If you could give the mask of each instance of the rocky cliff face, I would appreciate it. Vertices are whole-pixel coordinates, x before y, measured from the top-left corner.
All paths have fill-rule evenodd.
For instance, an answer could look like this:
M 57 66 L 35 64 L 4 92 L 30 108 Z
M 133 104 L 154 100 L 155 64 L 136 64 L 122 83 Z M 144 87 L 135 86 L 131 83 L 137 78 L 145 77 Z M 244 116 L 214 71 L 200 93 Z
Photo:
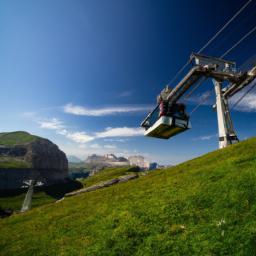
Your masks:
M 65 153 L 60 150 L 57 146 L 48 140 L 44 139 L 38 139 L 27 145 L 27 152 L 25 156 L 25 160 L 31 162 L 33 166 L 34 169 L 44 170 L 47 169 L 58 170 L 62 172 L 68 172 L 68 162 Z
M 1 136 L 0 139 L 0 189 L 5 189 L 18 188 L 22 186 L 24 180 L 35 179 L 42 182 L 46 185 L 63 182 L 68 178 L 68 162 L 65 153 L 61 151 L 58 147 L 49 140 L 37 137 L 29 142 L 22 144 L 1 145 Z M 27 167 L 23 168 L 25 163 Z
M 113 154 L 107 154 L 102 156 L 94 154 L 90 156 L 89 155 L 85 162 L 93 167 L 93 169 L 100 169 L 104 167 L 121 166 L 125 166 L 129 165 L 129 161 L 126 158 L 122 157 L 117 157 Z

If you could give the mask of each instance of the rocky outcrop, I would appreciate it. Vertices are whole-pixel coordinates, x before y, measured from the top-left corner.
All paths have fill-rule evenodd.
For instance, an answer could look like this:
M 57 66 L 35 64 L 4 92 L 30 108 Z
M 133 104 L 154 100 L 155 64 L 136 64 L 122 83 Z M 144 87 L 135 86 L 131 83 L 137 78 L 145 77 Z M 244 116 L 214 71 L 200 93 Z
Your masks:
M 0 156 L 4 156 L 17 157 L 22 157 L 26 155 L 27 151 L 26 147 L 18 146 L 12 146 L 14 147 L 0 145 Z
M 122 157 L 117 157 L 113 154 L 107 154 L 102 156 L 94 154 L 89 156 L 88 157 L 85 162 L 85 163 L 91 167 L 91 169 L 96 170 L 94 171 L 100 170 L 107 167 L 116 167 L 127 166 L 129 165 L 129 161 L 126 158 Z
M 68 178 L 68 162 L 65 153 L 60 150 L 57 146 L 50 141 L 36 136 L 35 139 L 23 144 L 0 145 L 0 189 L 12 189 L 22 187 L 24 180 L 35 179 L 42 182 L 46 185 L 63 182 Z M 24 168 L 24 162 L 28 166 Z M 19 162 L 23 164 L 19 166 Z
M 98 184 L 76 191 L 72 192 L 66 194 L 65 197 L 68 197 L 76 195 L 83 193 L 97 190 L 102 188 L 111 186 L 115 184 L 120 183 L 126 182 L 130 180 L 135 179 L 139 177 L 138 174 L 129 174 L 127 175 L 121 176 L 117 178 L 112 179 Z
M 46 139 L 38 139 L 27 145 L 27 152 L 25 156 L 25 160 L 31 162 L 33 166 L 34 169 L 45 170 L 58 170 L 61 172 L 68 172 L 68 162 L 65 153 L 60 150 L 57 146 L 48 140 Z

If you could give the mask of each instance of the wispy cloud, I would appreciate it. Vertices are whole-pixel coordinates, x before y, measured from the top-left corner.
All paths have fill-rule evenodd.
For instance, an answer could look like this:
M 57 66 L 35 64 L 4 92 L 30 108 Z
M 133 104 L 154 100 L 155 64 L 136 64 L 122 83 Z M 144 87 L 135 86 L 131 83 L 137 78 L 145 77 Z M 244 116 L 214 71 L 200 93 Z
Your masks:
M 86 143 L 90 141 L 94 140 L 94 137 L 89 135 L 86 133 L 82 131 L 83 132 L 72 132 L 65 129 L 57 129 L 56 132 L 57 134 L 62 135 L 71 140 L 78 143 Z
M 96 139 L 107 138 L 109 138 L 113 140 L 122 140 L 123 143 L 122 137 L 130 137 L 139 136 L 143 135 L 143 130 L 142 128 L 134 127 L 119 127 L 113 128 L 109 127 L 104 130 L 100 132 L 88 133 L 84 131 L 72 131 L 68 130 L 62 121 L 56 118 L 50 118 L 52 119 L 45 120 L 41 120 L 37 121 L 40 126 L 40 128 L 45 129 L 55 130 L 56 134 L 58 134 L 66 137 L 66 138 L 71 140 L 77 143 L 83 144 L 92 141 Z M 109 148 L 113 147 L 112 143 L 110 147 L 109 145 L 105 148 Z
M 60 140 L 58 143 L 59 147 L 66 153 L 70 155 L 74 155 L 82 159 L 91 154 L 100 154 L 113 153 L 119 156 L 123 156 L 127 157 L 135 153 L 135 151 L 130 151 L 123 148 L 119 148 L 115 143 L 128 141 L 133 136 L 139 136 L 143 134 L 143 130 L 137 127 L 119 127 L 113 128 L 109 127 L 100 132 L 93 132 L 89 133 L 85 131 L 74 131 L 70 130 L 69 126 L 59 119 L 55 117 L 47 119 L 41 117 L 35 113 L 26 113 L 22 116 L 25 118 L 29 118 L 40 126 L 40 128 L 54 131 L 57 134 L 62 136 L 66 138 L 66 140 Z M 138 152 L 138 154 L 147 155 L 146 153 Z M 156 159 L 153 156 L 152 159 Z
M 216 134 L 205 135 L 194 138 L 193 140 L 196 141 L 200 140 L 205 141 L 206 140 L 210 140 L 217 137 L 219 135 L 215 133 Z
M 92 144 L 91 143 L 90 148 L 97 149 L 101 148 L 101 146 L 99 144 L 95 143 L 96 144 Z
M 58 130 L 63 129 L 64 127 L 63 122 L 56 118 L 51 118 L 53 119 L 45 120 L 39 120 L 38 122 L 41 128 L 47 129 Z
M 241 112 L 256 112 L 256 93 L 254 88 L 253 90 L 246 95 L 237 105 L 234 109 Z M 215 96 L 214 98 L 215 93 L 212 91 L 207 91 L 202 94 L 203 95 L 198 95 L 191 97 L 187 100 L 188 103 L 197 104 L 207 105 L 211 105 L 215 104 Z M 250 90 L 250 88 L 255 86 L 256 82 L 256 80 L 253 82 L 241 91 L 229 99 L 229 102 L 230 108 L 245 94 L 247 90 Z
M 129 138 L 107 138 L 103 140 L 106 142 L 119 142 L 123 143 L 129 141 Z
M 65 137 L 74 141 L 74 142 L 81 143 L 86 143 L 91 141 L 95 139 L 95 137 L 89 135 L 84 132 L 69 132 L 64 136 L 67 136 Z
M 117 146 L 113 144 L 109 144 L 101 145 L 97 143 L 95 143 L 88 146 L 93 149 L 95 149 L 105 148 L 106 149 L 116 149 L 117 147 Z
M 214 102 L 213 98 L 214 94 L 212 90 L 208 90 L 206 91 L 202 94 L 200 95 L 196 95 L 188 98 L 187 101 L 189 103 L 195 105 L 193 104 L 210 105 L 214 104 Z
M 116 149 L 117 148 L 116 145 L 111 144 L 110 144 L 103 145 L 104 148 L 109 149 Z
M 26 118 L 33 119 L 36 117 L 36 112 L 23 112 L 21 115 L 21 116 Z
M 71 140 L 78 143 L 86 143 L 95 139 L 95 137 L 87 134 L 87 133 L 83 131 L 79 131 L 73 132 L 68 130 L 62 121 L 56 118 L 52 118 L 47 120 L 46 119 L 42 120 L 37 120 L 37 122 L 40 126 L 40 128 L 45 129 L 55 130 L 56 132 L 56 134 L 62 135 Z
M 238 111 L 245 112 L 255 112 L 256 110 L 256 94 L 255 90 L 253 90 L 245 96 L 237 105 L 234 109 Z M 234 95 L 229 101 L 231 108 L 244 94 L 248 89 L 249 91 L 252 86 L 255 86 L 256 82 L 256 81 L 244 90 Z
M 140 128 L 134 127 L 136 128 L 123 127 L 113 128 L 109 127 L 104 130 L 106 131 L 96 133 L 96 137 L 99 138 L 116 137 L 130 137 L 139 136 L 143 135 L 144 132 L 142 128 Z
M 123 98 L 131 96 L 133 93 L 133 91 L 131 90 L 129 91 L 124 91 L 122 92 L 117 96 Z
M 85 106 L 74 105 L 71 103 L 70 103 L 64 106 L 64 112 L 67 113 L 75 115 L 90 116 L 104 116 L 117 114 L 126 113 L 130 113 L 141 112 L 150 110 L 151 107 L 149 106 L 124 106 L 100 108 L 95 109 L 89 108 L 83 107 Z

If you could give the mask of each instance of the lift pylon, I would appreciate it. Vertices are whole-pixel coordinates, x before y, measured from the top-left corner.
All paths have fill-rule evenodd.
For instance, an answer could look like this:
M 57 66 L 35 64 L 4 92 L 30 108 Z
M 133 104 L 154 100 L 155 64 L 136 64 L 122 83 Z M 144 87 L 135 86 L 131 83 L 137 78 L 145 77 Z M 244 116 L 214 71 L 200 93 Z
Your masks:
M 167 97 L 168 104 L 170 109 L 179 103 L 181 98 L 185 95 L 198 88 L 198 85 L 201 85 L 200 81 L 204 81 L 210 78 L 213 80 L 216 97 L 216 106 L 218 123 L 219 137 L 219 147 L 222 148 L 239 141 L 235 132 L 231 118 L 228 103 L 228 99 L 256 80 L 256 65 L 249 70 L 245 72 L 237 70 L 235 62 L 226 60 L 221 58 L 217 58 L 199 54 L 191 53 L 190 62 L 193 66 L 180 82 L 171 90 Z M 141 125 L 145 130 L 145 136 L 148 136 L 166 139 L 176 135 L 181 132 L 185 131 L 191 127 L 189 120 L 189 115 L 180 116 L 175 113 L 168 114 L 168 110 L 164 115 L 166 115 L 169 122 L 165 122 L 163 115 L 156 111 L 158 107 L 151 111 Z M 222 88 L 223 82 L 229 83 L 227 87 Z
M 218 124 L 219 140 L 219 148 L 223 148 L 228 146 L 229 145 L 235 143 L 239 141 L 236 134 L 234 130 L 233 124 L 230 115 L 230 113 L 227 99 L 224 98 L 222 90 L 222 82 L 214 79 L 213 80 L 216 96 L 216 107 Z

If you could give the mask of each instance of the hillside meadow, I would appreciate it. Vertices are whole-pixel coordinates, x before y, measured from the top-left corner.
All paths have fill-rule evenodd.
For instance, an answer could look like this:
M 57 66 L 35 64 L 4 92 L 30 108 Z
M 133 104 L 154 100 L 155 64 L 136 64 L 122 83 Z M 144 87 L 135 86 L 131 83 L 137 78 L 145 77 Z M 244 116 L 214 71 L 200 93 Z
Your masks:
M 16 214 L 8 218 L 0 220 L 0 255 L 129 255 L 247 255 L 256 255 L 256 139 L 254 138 L 229 147 L 203 156 L 168 169 L 153 171 L 138 179 L 99 190 L 67 198 L 57 203 L 51 203 L 22 214 Z M 98 176 L 96 182 L 104 180 Z

